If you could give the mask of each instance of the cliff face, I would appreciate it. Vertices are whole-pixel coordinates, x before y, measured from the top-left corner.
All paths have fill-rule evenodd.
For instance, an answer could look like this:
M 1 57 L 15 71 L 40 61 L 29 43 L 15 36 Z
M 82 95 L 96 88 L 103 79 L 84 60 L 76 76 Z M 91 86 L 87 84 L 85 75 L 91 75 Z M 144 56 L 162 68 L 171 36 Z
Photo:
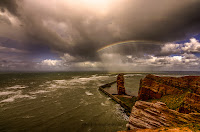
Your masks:
M 174 110 L 169 109 L 165 104 L 161 102 L 153 103 L 142 101 L 137 101 L 132 109 L 132 110 L 131 114 L 129 118 L 129 122 L 127 125 L 128 129 L 153 129 L 163 127 L 174 126 L 186 124 L 193 122 L 198 123 L 200 123 L 200 114 L 198 113 L 194 113 L 186 114 L 180 113 Z
M 150 74 L 140 81 L 140 87 L 138 95 L 138 99 L 141 100 L 157 99 L 160 98 L 165 95 L 179 94 L 183 94 L 184 91 L 188 91 L 188 90 L 192 91 L 192 93 L 200 94 L 200 77 L 198 76 L 188 76 L 176 78 L 177 77 L 163 77 L 155 76 Z
M 157 99 L 162 97 L 163 95 L 172 94 L 182 94 L 183 92 L 183 90 L 182 89 L 178 89 L 181 83 L 173 78 L 160 77 L 149 74 L 144 79 L 140 81 L 140 86 L 138 95 L 138 99 L 141 100 Z
M 198 76 L 186 76 L 177 78 L 175 77 L 163 77 L 155 76 L 150 74 L 140 81 L 140 86 L 138 95 L 138 99 L 143 101 L 151 99 L 160 99 L 162 96 L 167 95 L 180 95 L 184 93 L 187 93 L 181 103 L 177 110 L 182 113 L 188 113 L 186 114 L 193 112 L 200 112 L 200 77 Z
M 117 85 L 118 95 L 126 95 L 124 84 L 124 78 L 123 74 L 119 74 L 117 77 Z

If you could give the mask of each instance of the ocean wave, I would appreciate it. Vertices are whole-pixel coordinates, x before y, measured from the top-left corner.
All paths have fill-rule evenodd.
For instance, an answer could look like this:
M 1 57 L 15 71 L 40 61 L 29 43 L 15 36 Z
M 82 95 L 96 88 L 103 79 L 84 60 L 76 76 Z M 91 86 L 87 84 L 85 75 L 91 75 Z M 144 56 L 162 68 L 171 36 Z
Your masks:
M 26 98 L 33 99 L 37 98 L 29 95 L 24 95 L 20 94 L 22 95 L 15 95 L 1 101 L 0 102 L 1 103 L 6 103 L 15 101 L 17 99 Z
M 39 90 L 38 91 L 32 92 L 29 93 L 31 94 L 40 94 L 49 92 L 51 91 Z
M 140 76 L 143 76 L 143 74 L 126 74 L 123 76 L 128 77 Z
M 102 101 L 101 105 L 103 106 L 107 105 L 106 104 L 105 105 Z
M 110 77 L 108 76 L 102 76 L 92 75 L 92 76 L 85 78 L 87 77 L 74 77 L 73 79 L 65 80 L 53 80 L 50 84 L 49 82 L 47 83 L 51 85 L 48 87 L 53 88 L 69 88 L 70 84 L 72 86 L 81 86 L 86 84 L 90 82 L 90 81 L 101 80 L 108 78 Z
M 86 95 L 90 96 L 94 95 L 88 91 L 84 92 L 86 93 Z
M 67 83 L 67 80 L 52 80 L 56 83 L 62 85 Z
M 107 99 L 106 101 L 101 103 L 102 106 L 108 106 L 110 103 L 109 99 L 108 101 Z
M 16 85 L 14 86 L 5 88 L 8 89 L 24 89 L 28 87 L 29 86 L 21 85 Z
M 17 93 L 13 91 L 2 91 L 4 92 L 0 92 L 0 96 L 4 96 L 12 94 L 13 94 Z

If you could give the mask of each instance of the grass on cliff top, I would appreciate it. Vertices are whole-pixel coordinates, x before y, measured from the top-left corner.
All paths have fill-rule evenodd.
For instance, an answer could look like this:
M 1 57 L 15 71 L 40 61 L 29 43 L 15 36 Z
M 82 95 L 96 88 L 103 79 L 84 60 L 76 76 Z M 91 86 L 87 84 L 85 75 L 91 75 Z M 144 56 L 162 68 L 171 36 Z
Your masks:
M 147 101 L 150 102 L 155 102 L 159 101 L 165 103 L 166 104 L 168 108 L 175 110 L 180 107 L 183 102 L 183 100 L 187 92 L 184 92 L 186 93 L 175 95 L 167 95 L 163 96 L 159 99 L 152 99 Z
M 137 100 L 137 97 L 130 98 L 119 96 L 117 96 L 117 98 L 124 102 L 124 103 L 132 109 L 132 108 Z

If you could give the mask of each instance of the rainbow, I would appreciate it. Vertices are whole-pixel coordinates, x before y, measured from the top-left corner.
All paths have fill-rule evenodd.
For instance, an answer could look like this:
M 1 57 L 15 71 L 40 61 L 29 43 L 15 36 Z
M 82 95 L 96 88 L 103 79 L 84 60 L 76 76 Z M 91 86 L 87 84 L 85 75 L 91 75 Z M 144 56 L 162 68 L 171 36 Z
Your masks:
M 161 42 L 156 41 L 142 40 L 128 40 L 126 41 L 122 41 L 110 44 L 103 47 L 97 50 L 97 52 L 101 51 L 109 47 L 121 44 L 130 43 L 130 42 L 134 43 L 138 42 L 136 43 L 148 43 L 161 44 Z

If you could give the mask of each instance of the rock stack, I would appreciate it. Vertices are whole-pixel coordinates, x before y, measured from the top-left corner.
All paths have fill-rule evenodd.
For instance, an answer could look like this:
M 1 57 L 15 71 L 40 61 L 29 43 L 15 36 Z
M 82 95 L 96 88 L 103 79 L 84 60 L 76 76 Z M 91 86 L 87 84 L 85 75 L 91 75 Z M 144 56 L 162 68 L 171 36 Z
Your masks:
M 117 77 L 117 87 L 118 95 L 126 95 L 124 84 L 124 78 L 123 74 L 119 74 Z

